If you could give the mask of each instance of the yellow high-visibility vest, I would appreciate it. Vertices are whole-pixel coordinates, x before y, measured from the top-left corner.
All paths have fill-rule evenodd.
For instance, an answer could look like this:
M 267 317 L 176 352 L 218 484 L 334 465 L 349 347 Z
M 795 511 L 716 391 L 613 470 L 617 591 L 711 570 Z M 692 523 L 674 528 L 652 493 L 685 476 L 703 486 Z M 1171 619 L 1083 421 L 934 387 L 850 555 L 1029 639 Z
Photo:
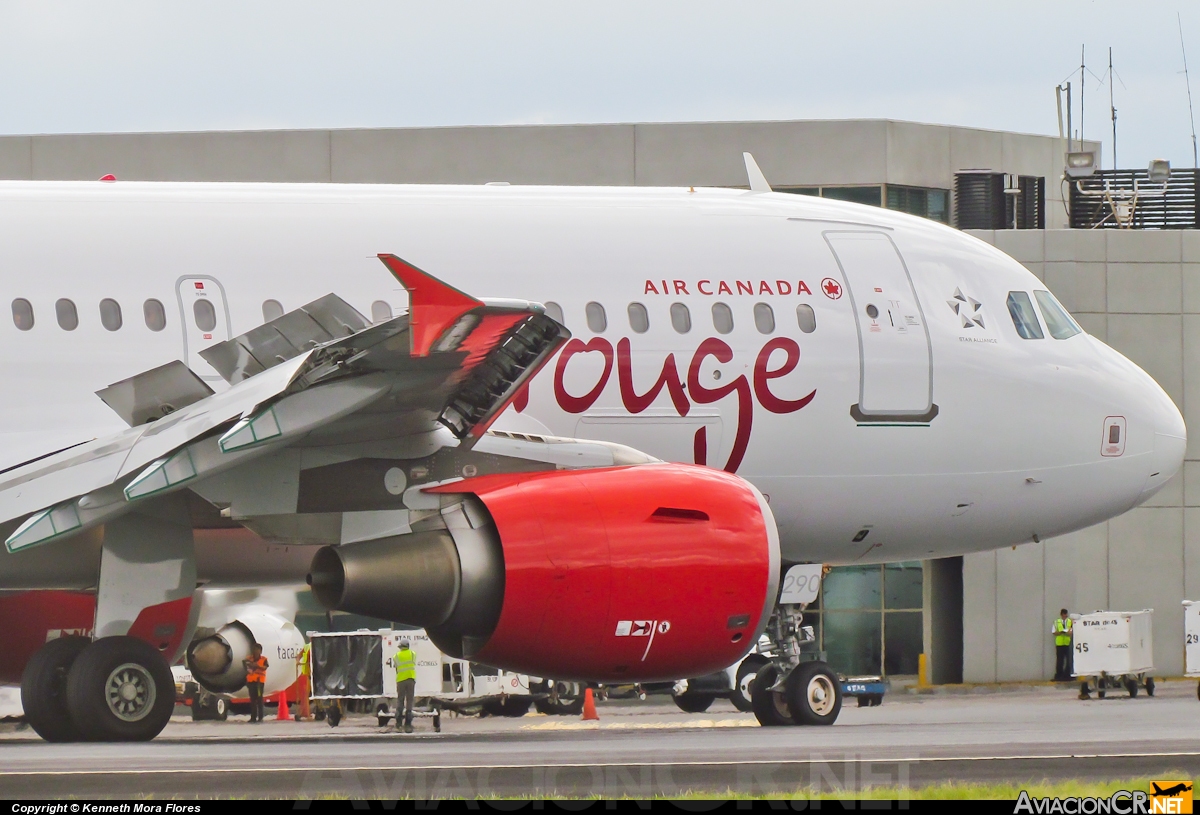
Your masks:
M 1055 619 L 1053 630 L 1055 634 L 1055 644 L 1058 646 L 1071 645 L 1071 633 L 1073 626 L 1073 621 L 1068 617 L 1065 621 L 1060 617 Z
M 396 678 L 397 682 L 407 679 L 411 679 L 415 680 L 415 665 L 416 667 L 415 653 L 410 649 L 400 649 L 397 653 L 395 658 Z
M 311 675 L 311 645 L 306 643 L 301 650 L 297 660 L 298 667 L 302 675 Z

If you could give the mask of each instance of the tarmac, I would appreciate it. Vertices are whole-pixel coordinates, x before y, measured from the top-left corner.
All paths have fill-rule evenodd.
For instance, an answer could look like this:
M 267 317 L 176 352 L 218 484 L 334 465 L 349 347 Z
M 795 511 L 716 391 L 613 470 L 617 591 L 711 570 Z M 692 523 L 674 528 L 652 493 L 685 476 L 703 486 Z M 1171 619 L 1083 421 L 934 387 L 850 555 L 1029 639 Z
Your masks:
M 419 719 L 411 736 L 380 727 L 373 716 L 348 716 L 336 729 L 323 722 L 268 721 L 254 726 L 238 715 L 225 722 L 196 722 L 178 715 L 155 742 L 132 744 L 46 744 L 23 726 L 0 726 L 0 795 L 7 798 L 254 797 L 474 798 L 479 797 L 646 797 L 735 792 L 748 795 L 923 785 L 945 781 L 1032 781 L 1074 778 L 1193 778 L 1200 776 L 1199 705 L 1195 680 L 1160 682 L 1155 698 L 1118 696 L 1081 702 L 1074 685 L 1028 687 L 1008 692 L 894 693 L 880 707 L 857 708 L 850 699 L 835 726 L 765 728 L 721 699 L 703 714 L 686 714 L 662 697 L 599 704 L 600 722 L 532 714 L 519 718 L 442 717 L 442 733 L 434 733 L 429 719 Z

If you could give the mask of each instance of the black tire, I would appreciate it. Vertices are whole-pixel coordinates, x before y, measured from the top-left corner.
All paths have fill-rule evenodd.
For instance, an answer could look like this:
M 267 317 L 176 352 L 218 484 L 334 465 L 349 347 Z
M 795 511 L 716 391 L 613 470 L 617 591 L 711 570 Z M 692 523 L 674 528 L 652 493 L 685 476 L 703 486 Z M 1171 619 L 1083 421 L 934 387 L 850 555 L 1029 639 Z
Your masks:
M 865 696 L 857 696 L 857 705 L 859 708 L 872 706 L 872 701 L 869 697 Z
M 1126 679 L 1124 684 L 1130 698 L 1136 698 L 1139 689 L 1136 680 L 1132 679 Z
M 839 715 L 842 703 L 841 682 L 824 662 L 804 662 L 797 666 L 787 678 L 785 694 L 792 717 L 798 724 L 827 726 L 833 724 Z
M 378 726 L 382 728 L 387 727 L 391 719 L 388 706 L 385 704 L 381 703 L 376 706 L 375 714 L 376 715 Z
M 675 703 L 680 710 L 687 713 L 701 713 L 706 711 L 711 705 L 715 699 L 714 695 L 689 690 L 682 694 L 672 696 Z
M 785 726 L 795 724 L 783 693 L 768 690 L 776 681 L 779 672 L 775 666 L 768 664 L 759 670 L 751 687 L 751 699 L 755 716 L 761 726 Z
M 584 702 L 584 687 L 578 683 L 560 682 L 549 680 L 538 684 L 534 692 L 550 693 L 552 683 L 558 685 L 558 702 L 548 698 L 535 700 L 533 704 L 537 712 L 547 715 L 581 716 Z
M 213 704 L 213 710 L 216 721 L 226 721 L 229 713 L 229 705 L 227 700 L 222 697 L 216 697 Z
M 1145 680 L 1145 686 L 1146 692 L 1148 697 L 1154 697 L 1155 693 L 1156 686 L 1153 677 L 1147 677 Z
M 330 706 L 326 712 L 326 720 L 330 727 L 337 727 L 340 723 L 342 716 L 341 706 L 335 703 Z
M 758 670 L 768 662 L 766 658 L 756 654 L 752 654 L 744 659 L 739 665 L 736 672 L 734 686 L 729 699 L 740 712 L 752 712 L 753 708 L 750 692 L 750 687 Z
M 67 703 L 72 716 L 84 737 L 94 741 L 147 741 L 156 737 L 169 722 L 175 703 L 174 682 L 170 667 L 159 651 L 144 641 L 130 636 L 115 636 L 98 639 L 82 651 L 72 666 L 67 680 Z
M 504 717 L 516 718 L 522 717 L 528 713 L 533 704 L 533 700 L 528 698 L 511 696 L 506 698 L 502 706 L 501 712 Z
M 21 682 L 21 699 L 26 720 L 36 733 L 48 742 L 67 742 L 81 740 L 82 734 L 70 716 L 66 690 L 69 672 L 78 655 L 91 643 L 86 637 L 70 636 L 51 640 L 39 649 L 25 666 Z

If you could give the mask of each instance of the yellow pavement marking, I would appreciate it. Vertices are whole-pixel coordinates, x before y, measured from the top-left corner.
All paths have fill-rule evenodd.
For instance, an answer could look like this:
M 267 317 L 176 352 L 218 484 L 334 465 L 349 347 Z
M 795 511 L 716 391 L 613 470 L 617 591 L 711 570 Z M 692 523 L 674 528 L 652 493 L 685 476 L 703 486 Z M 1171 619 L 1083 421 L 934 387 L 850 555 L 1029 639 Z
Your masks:
M 757 720 L 733 719 L 719 720 L 708 719 L 683 722 L 615 722 L 585 721 L 570 722 L 552 721 L 536 724 L 522 725 L 522 730 L 564 730 L 631 729 L 643 730 L 654 729 L 707 728 L 742 727 L 758 727 Z

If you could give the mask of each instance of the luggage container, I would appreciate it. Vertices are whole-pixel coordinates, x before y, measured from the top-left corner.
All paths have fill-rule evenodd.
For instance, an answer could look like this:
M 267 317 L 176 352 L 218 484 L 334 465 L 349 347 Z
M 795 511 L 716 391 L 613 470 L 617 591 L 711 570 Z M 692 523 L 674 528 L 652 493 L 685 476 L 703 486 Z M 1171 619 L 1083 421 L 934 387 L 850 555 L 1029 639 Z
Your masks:
M 1189 677 L 1200 677 L 1200 602 L 1196 601 L 1183 600 L 1185 619 L 1185 675 Z M 1198 683 L 1197 694 L 1200 699 L 1200 683 Z
M 312 677 L 311 698 L 331 726 L 337 726 L 350 702 L 375 714 L 380 726 L 385 726 L 396 716 L 395 657 L 401 640 L 408 640 L 416 658 L 414 718 L 431 718 L 434 730 L 440 732 L 442 710 L 449 710 L 469 714 L 485 711 L 493 715 L 519 716 L 527 712 L 535 699 L 531 694 L 529 677 L 454 658 L 442 653 L 423 630 L 383 630 L 327 633 L 308 632 L 312 647 Z
M 1124 689 L 1131 698 L 1136 697 L 1140 688 L 1144 688 L 1148 696 L 1154 696 L 1155 686 L 1153 676 L 1152 609 L 1133 612 L 1099 611 L 1074 617 L 1072 646 L 1073 660 L 1073 675 L 1081 680 L 1080 699 L 1088 699 L 1093 689 L 1100 699 L 1110 690 Z

